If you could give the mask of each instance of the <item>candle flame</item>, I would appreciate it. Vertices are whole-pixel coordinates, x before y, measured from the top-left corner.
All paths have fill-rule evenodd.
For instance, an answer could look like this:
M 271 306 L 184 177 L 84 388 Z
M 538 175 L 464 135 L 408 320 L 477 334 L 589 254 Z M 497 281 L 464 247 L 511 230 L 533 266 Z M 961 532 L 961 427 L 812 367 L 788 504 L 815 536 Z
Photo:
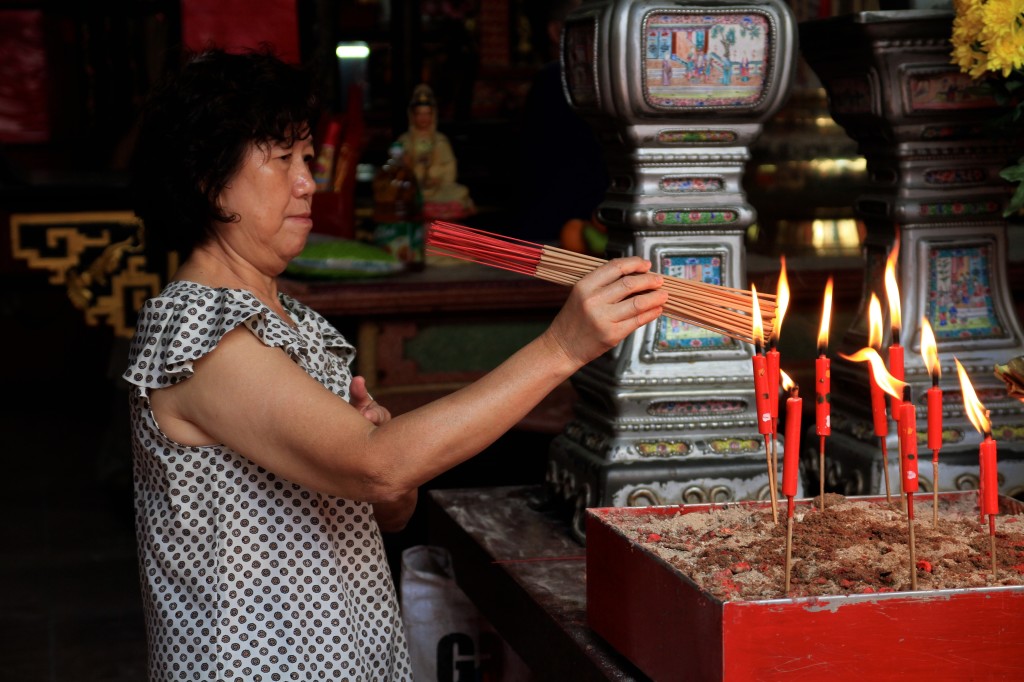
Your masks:
M 823 308 L 817 343 L 819 355 L 824 354 L 828 346 L 829 330 L 832 310 L 833 278 L 830 276 L 827 282 L 825 290 Z
M 903 389 L 907 384 L 893 376 L 889 373 L 879 353 L 873 348 L 863 348 L 852 355 L 838 354 L 844 359 L 856 362 L 869 362 L 872 375 L 877 385 L 890 395 L 898 399 L 902 399 Z
M 892 328 L 897 334 L 901 328 L 901 312 L 900 293 L 897 283 L 895 271 L 898 260 L 900 247 L 900 240 L 899 233 L 897 231 L 893 247 L 887 258 L 884 276 L 885 288 L 889 304 L 891 324 Z
M 771 338 L 777 342 L 780 337 L 783 319 L 787 311 L 790 300 L 790 292 L 787 273 L 785 256 L 783 254 L 780 258 L 781 266 L 777 289 L 775 318 L 772 329 Z
M 883 325 L 881 309 L 881 305 L 877 295 L 872 293 L 869 305 L 869 332 L 868 345 L 877 350 L 881 348 L 883 337 Z
M 991 421 L 988 412 L 978 398 L 976 393 L 965 370 L 959 360 L 954 357 L 961 386 L 962 397 L 968 418 L 972 424 L 981 434 L 986 435 L 991 434 Z
M 752 336 L 756 348 L 762 347 L 764 343 L 763 323 L 756 288 L 752 283 L 751 287 L 752 295 L 752 311 L 753 315 L 752 326 Z
M 937 380 L 941 375 L 941 367 L 935 337 L 931 326 L 926 317 L 922 317 L 921 322 L 921 353 L 930 376 Z
M 789 391 L 793 390 L 797 385 L 793 379 L 783 370 L 780 369 L 780 374 L 781 384 L 784 390 Z

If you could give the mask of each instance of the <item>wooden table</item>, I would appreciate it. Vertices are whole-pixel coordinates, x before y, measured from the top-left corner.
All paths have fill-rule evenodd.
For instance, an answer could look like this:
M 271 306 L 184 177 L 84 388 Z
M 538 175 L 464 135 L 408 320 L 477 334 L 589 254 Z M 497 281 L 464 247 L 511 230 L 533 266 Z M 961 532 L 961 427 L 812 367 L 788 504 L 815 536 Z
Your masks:
M 427 495 L 430 543 L 447 548 L 451 554 L 457 584 L 540 680 L 564 681 L 609 680 L 624 682 L 649 679 L 589 629 L 586 622 L 585 549 L 570 536 L 567 519 L 549 504 L 541 486 L 519 486 L 486 488 L 433 490 Z
M 280 289 L 306 303 L 325 316 L 367 316 L 376 317 L 406 314 L 450 313 L 455 312 L 468 313 L 492 311 L 547 311 L 553 315 L 565 301 L 569 290 L 565 287 L 518 274 L 474 264 L 437 264 L 432 262 L 421 271 L 374 278 L 325 280 L 301 280 L 284 277 L 279 279 Z
M 279 279 L 279 288 L 328 317 L 358 348 L 355 371 L 365 377 L 372 394 L 396 416 L 447 394 L 476 380 L 542 332 L 554 317 L 570 293 L 566 287 L 517 274 L 473 264 L 446 261 L 430 262 L 424 270 L 377 278 L 329 280 Z M 519 428 L 553 434 L 559 432 L 570 419 L 577 394 L 567 381 L 520 422 Z

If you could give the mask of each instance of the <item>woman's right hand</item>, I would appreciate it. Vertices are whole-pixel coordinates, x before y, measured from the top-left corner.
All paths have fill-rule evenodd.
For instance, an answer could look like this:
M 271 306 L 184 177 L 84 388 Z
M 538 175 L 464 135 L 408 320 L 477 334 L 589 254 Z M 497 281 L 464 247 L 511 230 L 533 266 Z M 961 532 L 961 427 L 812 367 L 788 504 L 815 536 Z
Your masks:
M 661 274 L 650 272 L 651 262 L 639 257 L 627 257 L 612 260 L 589 273 L 575 285 L 567 301 L 545 334 L 572 363 L 583 366 L 614 347 L 635 330 L 659 317 L 668 298 L 668 293 L 660 288 L 664 282 Z

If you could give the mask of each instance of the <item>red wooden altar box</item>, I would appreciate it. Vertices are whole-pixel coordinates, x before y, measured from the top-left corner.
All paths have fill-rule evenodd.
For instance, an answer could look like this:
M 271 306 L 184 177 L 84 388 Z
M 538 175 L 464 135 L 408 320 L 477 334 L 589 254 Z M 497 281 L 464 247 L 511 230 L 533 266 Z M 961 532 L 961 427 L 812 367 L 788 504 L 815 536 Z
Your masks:
M 1024 680 L 1024 587 L 1010 586 L 825 597 L 722 602 L 697 586 L 689 577 L 624 534 L 615 524 L 615 517 L 707 512 L 713 504 L 634 508 L 595 508 L 587 510 L 586 546 L 587 616 L 591 628 L 654 680 L 760 682 L 771 680 L 856 681 L 896 679 L 919 682 L 982 680 Z M 1024 505 L 1010 498 L 1001 498 L 1001 508 L 1015 514 L 1024 511 Z M 977 493 L 940 493 L 942 497 Z

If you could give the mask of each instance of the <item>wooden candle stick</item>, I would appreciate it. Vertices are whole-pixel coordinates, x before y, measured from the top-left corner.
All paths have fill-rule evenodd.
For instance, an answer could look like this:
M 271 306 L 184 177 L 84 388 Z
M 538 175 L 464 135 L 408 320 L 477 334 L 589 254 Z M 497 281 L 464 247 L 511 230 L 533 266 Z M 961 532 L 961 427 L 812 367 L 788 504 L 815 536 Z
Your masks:
M 905 386 L 901 406 L 902 413 L 898 423 L 898 434 L 902 464 L 902 490 L 906 497 L 909 541 L 909 565 L 912 591 L 917 589 L 916 546 L 914 523 L 914 510 L 913 495 L 919 487 L 916 419 L 916 408 L 911 399 L 910 386 Z

